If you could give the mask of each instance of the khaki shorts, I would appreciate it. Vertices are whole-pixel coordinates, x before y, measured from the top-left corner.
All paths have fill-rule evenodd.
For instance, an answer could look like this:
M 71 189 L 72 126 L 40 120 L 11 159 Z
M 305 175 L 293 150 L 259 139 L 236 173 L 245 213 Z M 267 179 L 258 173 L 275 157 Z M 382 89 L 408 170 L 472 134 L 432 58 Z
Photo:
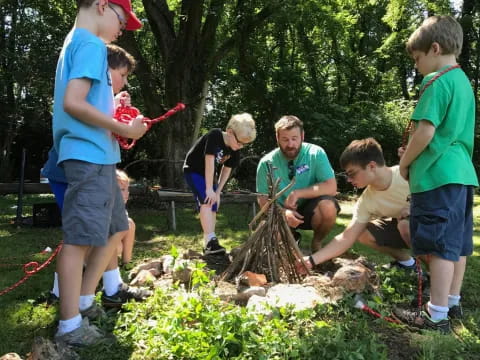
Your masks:
M 371 234 L 374 238 L 377 245 L 382 246 L 400 249 L 406 248 L 405 249 L 409 248 L 408 246 L 402 238 L 397 228 L 398 222 L 396 218 L 385 218 L 381 219 L 377 219 L 372 221 L 367 224 L 367 229 Z
M 62 163 L 68 183 L 62 211 L 62 226 L 65 244 L 89 246 L 104 246 L 110 236 L 118 232 L 128 230 L 128 219 L 126 215 L 125 206 L 116 178 L 116 165 L 103 165 L 75 160 L 67 160 Z

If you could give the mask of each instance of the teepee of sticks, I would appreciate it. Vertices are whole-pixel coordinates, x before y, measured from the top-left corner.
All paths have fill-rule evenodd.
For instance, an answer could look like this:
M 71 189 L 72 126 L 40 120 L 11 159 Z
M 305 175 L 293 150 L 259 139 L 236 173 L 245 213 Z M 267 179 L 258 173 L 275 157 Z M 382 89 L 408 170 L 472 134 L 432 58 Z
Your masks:
M 309 273 L 301 252 L 287 223 L 283 210 L 277 203 L 277 199 L 295 184 L 295 177 L 287 187 L 278 192 L 279 178 L 275 181 L 273 175 L 274 168 L 269 162 L 268 169 L 269 199 L 249 225 L 252 234 L 240 249 L 233 261 L 221 276 L 221 280 L 238 280 L 245 271 L 249 271 L 260 274 L 264 274 L 269 282 L 280 283 L 296 283 L 300 282 L 304 274 Z M 252 232 L 253 226 L 258 222 L 256 229 Z

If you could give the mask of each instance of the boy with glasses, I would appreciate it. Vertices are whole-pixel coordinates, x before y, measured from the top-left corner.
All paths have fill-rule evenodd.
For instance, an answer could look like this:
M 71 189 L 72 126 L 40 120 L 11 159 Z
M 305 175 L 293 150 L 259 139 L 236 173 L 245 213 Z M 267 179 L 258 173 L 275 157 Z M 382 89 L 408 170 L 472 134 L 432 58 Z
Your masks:
M 220 245 L 215 232 L 216 216 L 220 203 L 221 192 L 229 177 L 232 169 L 239 165 L 239 150 L 253 141 L 256 136 L 255 122 L 249 113 L 243 113 L 232 116 L 228 123 L 225 131 L 218 129 L 213 129 L 198 139 L 188 152 L 183 167 L 185 180 L 192 191 L 199 209 L 201 226 L 203 231 L 205 255 L 212 254 L 223 254 L 227 251 Z
M 274 179 L 280 178 L 279 191 L 286 187 L 295 176 L 295 183 L 292 188 L 281 196 L 278 200 L 279 205 L 285 209 L 285 217 L 290 228 L 297 229 L 314 230 L 314 235 L 311 246 L 313 252 L 320 249 L 322 240 L 328 234 L 335 224 L 337 213 L 341 210 L 335 197 L 337 185 L 332 167 L 324 150 L 319 146 L 304 142 L 303 122 L 295 116 L 289 115 L 282 117 L 275 125 L 276 135 L 278 147 L 263 157 L 258 164 L 256 182 L 257 192 L 264 195 L 258 197 L 258 201 L 261 208 L 268 200 L 267 163 L 272 163 L 274 170 Z
M 408 198 L 410 193 L 408 183 L 401 177 L 398 165 L 391 167 L 385 166 L 385 162 L 380 144 L 373 138 L 352 141 L 343 152 L 340 158 L 340 165 L 344 169 L 348 181 L 356 188 L 365 188 L 355 205 L 352 220 L 344 231 L 333 238 L 331 242 L 321 249 L 305 259 L 307 266 L 312 267 L 342 254 L 354 245 L 356 241 L 394 258 L 394 262 L 390 265 L 407 270 L 416 271 L 415 262 L 410 253 L 409 246 L 410 242 L 408 224 L 409 207 Z
M 115 168 L 120 159 L 119 145 L 112 132 L 128 138 L 139 139 L 147 130 L 140 116 L 127 125 L 113 119 L 114 102 L 111 76 L 108 68 L 106 43 L 116 40 L 123 30 L 135 30 L 141 27 L 141 23 L 132 12 L 130 0 L 77 0 L 78 10 L 74 27 L 66 37 L 57 65 L 54 96 L 53 123 L 54 147 L 58 154 L 58 165 L 64 169 L 67 183 L 62 212 L 62 223 L 64 243 L 57 262 L 60 296 L 60 320 L 55 339 L 66 344 L 81 346 L 94 344 L 103 338 L 103 334 L 96 327 L 89 324 L 87 316 L 82 319 L 81 310 L 87 310 L 93 303 L 96 286 L 117 245 L 116 238 L 129 228 L 123 200 L 116 179 Z M 82 280 L 82 270 L 86 254 L 90 248 L 89 262 Z

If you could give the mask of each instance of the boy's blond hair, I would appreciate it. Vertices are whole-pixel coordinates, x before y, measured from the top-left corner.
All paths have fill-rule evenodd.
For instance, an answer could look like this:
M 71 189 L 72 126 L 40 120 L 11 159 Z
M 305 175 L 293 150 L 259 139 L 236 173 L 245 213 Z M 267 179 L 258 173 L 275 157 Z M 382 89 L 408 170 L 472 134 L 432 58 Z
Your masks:
M 126 172 L 120 169 L 116 169 L 116 173 L 117 181 L 124 182 L 130 184 L 131 180 L 126 173 Z
M 419 28 L 411 35 L 406 44 L 407 51 L 410 55 L 414 51 L 421 51 L 425 53 L 428 53 L 433 43 L 435 42 L 439 44 L 442 51 L 442 55 L 454 54 L 457 58 L 460 55 L 463 43 L 463 31 L 461 25 L 451 16 L 431 16 L 425 20 Z
M 280 130 L 290 130 L 294 128 L 299 128 L 300 132 L 303 133 L 303 123 L 298 117 L 291 115 L 284 115 L 286 116 L 282 116 L 276 123 L 275 126 L 275 130 L 277 135 Z
M 255 140 L 256 136 L 256 132 L 255 121 L 249 113 L 243 113 L 237 114 L 232 116 L 229 121 L 226 128 L 228 129 L 232 129 L 236 135 L 236 136 L 246 140 L 250 143 Z

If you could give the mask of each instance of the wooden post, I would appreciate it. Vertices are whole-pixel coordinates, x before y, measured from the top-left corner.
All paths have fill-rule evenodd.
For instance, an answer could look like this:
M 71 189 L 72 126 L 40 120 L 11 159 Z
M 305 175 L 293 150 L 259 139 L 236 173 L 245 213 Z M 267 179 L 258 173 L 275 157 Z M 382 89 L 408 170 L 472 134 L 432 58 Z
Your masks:
M 170 203 L 169 210 L 170 217 L 169 215 L 169 217 L 171 229 L 174 231 L 176 231 L 176 215 L 175 206 L 175 202 L 173 199 Z

